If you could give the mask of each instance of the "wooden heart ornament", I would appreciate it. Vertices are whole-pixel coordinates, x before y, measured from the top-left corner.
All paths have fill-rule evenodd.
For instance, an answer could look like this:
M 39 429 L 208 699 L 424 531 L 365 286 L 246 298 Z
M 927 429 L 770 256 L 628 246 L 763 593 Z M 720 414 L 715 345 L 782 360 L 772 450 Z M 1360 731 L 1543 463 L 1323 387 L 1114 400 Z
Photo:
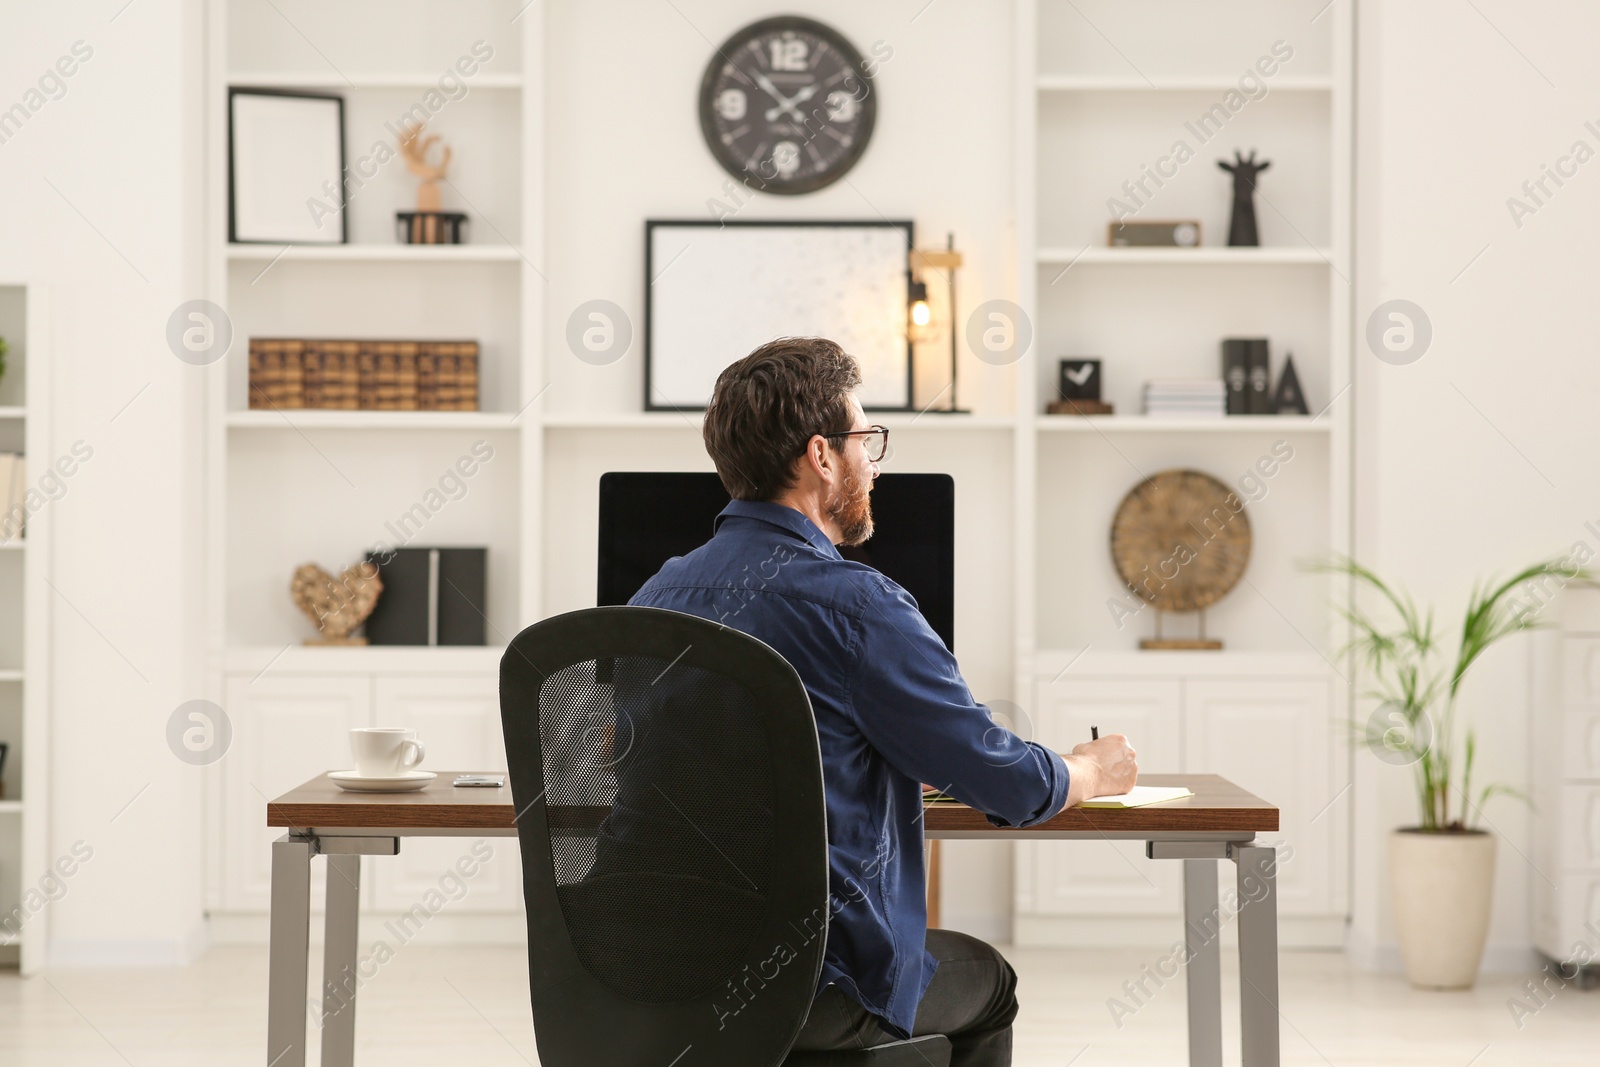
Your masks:
M 297 568 L 292 577 L 290 591 L 295 605 L 314 623 L 324 636 L 304 640 L 305 645 L 366 645 L 366 638 L 350 636 L 372 612 L 383 588 L 376 565 L 364 561 L 351 566 L 336 578 L 314 563 L 306 563 Z

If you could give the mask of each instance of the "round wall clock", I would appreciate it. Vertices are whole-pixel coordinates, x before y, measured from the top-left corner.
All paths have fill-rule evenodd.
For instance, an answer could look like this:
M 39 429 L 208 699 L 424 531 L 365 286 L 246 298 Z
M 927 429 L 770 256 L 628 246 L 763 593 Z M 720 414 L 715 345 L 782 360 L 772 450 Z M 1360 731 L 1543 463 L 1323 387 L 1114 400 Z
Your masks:
M 751 189 L 790 196 L 823 188 L 844 175 L 863 154 L 874 127 L 877 95 L 867 62 L 843 36 L 820 22 L 786 15 L 758 21 L 733 34 L 713 56 L 702 79 L 699 102 L 700 123 L 705 140 L 720 165 Z

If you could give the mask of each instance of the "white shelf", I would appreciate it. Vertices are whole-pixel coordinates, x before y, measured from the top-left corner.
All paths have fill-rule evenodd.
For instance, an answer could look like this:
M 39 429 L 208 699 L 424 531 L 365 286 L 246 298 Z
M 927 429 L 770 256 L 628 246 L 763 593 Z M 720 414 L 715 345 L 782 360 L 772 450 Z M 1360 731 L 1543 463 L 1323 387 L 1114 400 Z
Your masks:
M 553 413 L 542 416 L 542 424 L 549 429 L 580 430 L 605 429 L 667 429 L 682 428 L 699 434 L 704 416 L 698 411 L 682 412 L 645 412 L 602 414 L 573 414 Z M 868 410 L 866 415 L 869 422 L 883 425 L 892 430 L 1005 430 L 1014 428 L 1017 420 L 1004 416 L 955 415 L 936 411 L 918 412 L 876 412 Z
M 1270 676 L 1325 677 L 1333 672 L 1328 663 L 1313 653 L 1228 650 L 1100 650 L 1092 648 L 1085 650 L 1039 649 L 1034 662 L 1036 676 L 1048 679 L 1061 678 L 1180 676 L 1226 676 L 1249 677 Z
M 26 546 L 26 540 L 19 538 L 0 542 L 0 551 L 20 551 Z
M 942 413 L 935 409 L 924 412 L 896 413 L 866 411 L 866 417 L 870 423 L 881 424 L 892 430 L 909 430 L 915 432 L 926 430 L 1008 430 L 1016 428 L 1017 420 L 1008 416 L 988 416 Z
M 230 429 L 257 430 L 349 429 L 364 430 L 458 430 L 462 429 L 515 430 L 522 420 L 515 422 L 512 414 L 492 412 L 412 411 L 288 409 L 284 410 L 235 410 L 228 413 L 227 424 Z
M 287 646 L 230 646 L 225 653 L 225 669 L 231 673 L 279 673 L 335 675 L 473 673 L 496 670 L 505 650 L 504 646 L 306 646 L 297 642 Z
M 1309 415 L 1274 415 L 1206 417 L 1155 417 L 1140 415 L 1040 415 L 1036 425 L 1041 432 L 1092 433 L 1108 432 L 1157 433 L 1266 433 L 1287 431 L 1327 433 L 1332 427 L 1332 419 Z
M 21 406 L 0 406 L 0 419 L 23 419 L 26 415 L 26 409 Z
M 0 814 L 15 813 L 21 813 L 23 809 L 23 802 L 20 800 L 0 800 Z
M 287 245 L 278 244 L 228 244 L 227 258 L 237 261 L 270 261 L 277 260 L 314 261 L 469 262 L 515 262 L 523 257 L 512 245 L 500 244 L 427 245 L 378 244 Z
M 19 669 L 0 669 L 0 682 L 22 682 L 24 678 L 24 672 Z
M 1046 75 L 1038 76 L 1037 85 L 1040 92 L 1087 92 L 1110 91 L 1167 92 L 1224 92 L 1239 89 L 1238 78 L 1211 77 L 1146 79 L 1138 76 L 1102 75 Z M 1296 77 L 1279 76 L 1264 80 L 1270 92 L 1286 91 L 1332 92 L 1334 79 L 1324 76 Z
M 1112 247 L 1042 247 L 1036 252 L 1039 266 L 1095 265 L 1104 264 L 1135 265 L 1295 265 L 1332 265 L 1332 250 L 1308 246 L 1243 248 L 1217 246 L 1194 248 L 1164 247 L 1142 248 Z
M 235 71 L 228 74 L 230 86 L 246 88 L 297 89 L 424 89 L 438 86 L 442 72 L 396 72 L 343 76 L 337 73 L 300 73 Z M 524 83 L 521 74 L 479 74 L 457 78 L 469 89 L 520 89 Z

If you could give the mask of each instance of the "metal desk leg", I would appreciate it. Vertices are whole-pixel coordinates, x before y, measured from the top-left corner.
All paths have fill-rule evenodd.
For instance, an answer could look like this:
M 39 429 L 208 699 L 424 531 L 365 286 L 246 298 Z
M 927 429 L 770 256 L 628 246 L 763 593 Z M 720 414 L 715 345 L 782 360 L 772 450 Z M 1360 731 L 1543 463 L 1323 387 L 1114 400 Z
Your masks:
M 327 862 L 325 937 L 321 1015 L 321 1067 L 353 1067 L 355 1037 L 360 870 L 361 856 L 328 854 Z
M 1186 969 L 1189 1057 L 1190 1067 L 1222 1067 L 1220 948 L 1220 918 L 1218 900 L 1217 864 L 1215 859 L 1184 859 L 1183 864 L 1183 891 L 1186 945 L 1188 960 Z
M 1280 1062 L 1278 944 L 1275 875 L 1276 853 L 1272 847 L 1250 845 L 1236 847 L 1233 852 L 1237 867 L 1238 891 L 1241 907 L 1239 915 L 1239 941 L 1241 988 L 1241 1030 L 1242 1064 L 1246 1067 L 1278 1067 Z
M 308 973 L 310 862 L 316 848 L 312 839 L 286 835 L 273 843 L 271 878 L 267 1060 L 269 1067 L 305 1067 L 307 1038 L 305 1012 Z

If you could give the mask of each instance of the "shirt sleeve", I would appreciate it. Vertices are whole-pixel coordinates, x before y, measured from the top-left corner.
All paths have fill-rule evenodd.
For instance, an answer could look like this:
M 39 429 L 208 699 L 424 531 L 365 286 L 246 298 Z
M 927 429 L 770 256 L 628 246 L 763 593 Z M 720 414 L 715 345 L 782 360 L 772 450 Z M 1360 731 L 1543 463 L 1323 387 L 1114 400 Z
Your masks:
M 877 578 L 857 635 L 850 707 L 866 739 L 895 769 L 920 782 L 930 784 L 985 814 L 996 827 L 1024 827 L 1052 818 L 1065 806 L 1069 788 L 1069 770 L 1059 753 L 1027 740 L 995 721 L 987 707 L 974 701 L 954 659 L 906 591 L 886 579 Z

